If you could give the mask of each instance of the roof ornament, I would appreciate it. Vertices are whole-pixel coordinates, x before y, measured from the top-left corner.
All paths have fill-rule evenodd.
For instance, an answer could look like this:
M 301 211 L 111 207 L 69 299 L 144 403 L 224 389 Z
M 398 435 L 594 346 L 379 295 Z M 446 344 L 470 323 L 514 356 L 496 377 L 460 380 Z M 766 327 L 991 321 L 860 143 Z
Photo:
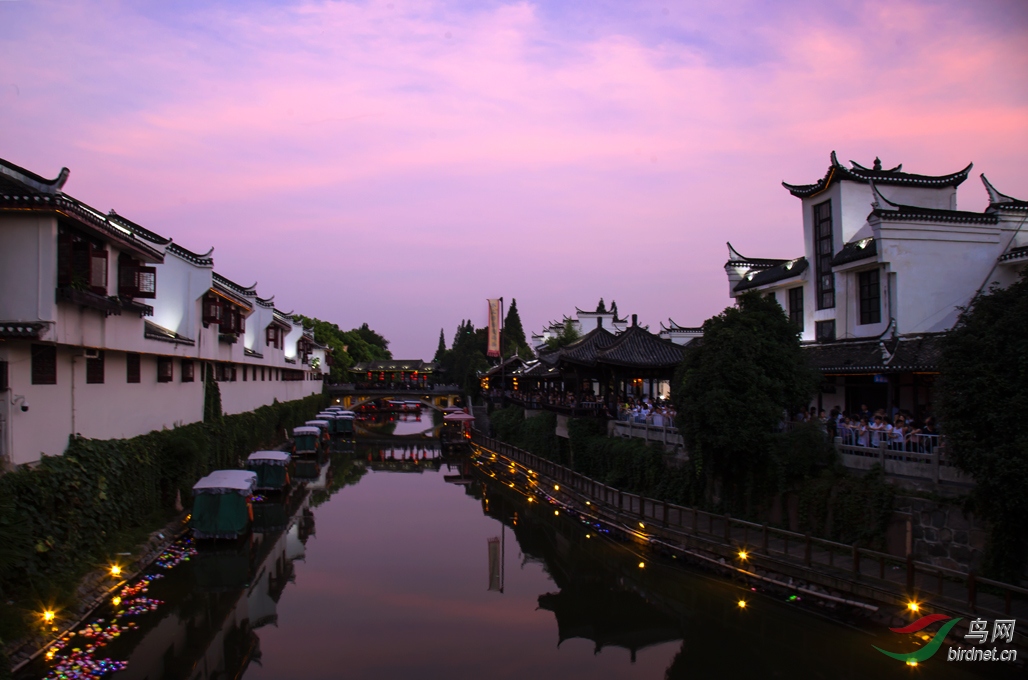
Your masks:
M 983 183 L 989 196 L 989 200 L 991 205 L 1007 203 L 1017 202 L 1017 199 L 1001 193 L 989 182 L 984 173 L 983 172 L 980 176 Z
M 869 180 L 870 188 L 871 186 L 873 196 L 872 205 L 875 210 L 882 210 L 899 209 L 899 205 L 892 202 L 883 196 L 877 188 L 873 180 Z M 883 207 L 883 203 L 890 207 Z
M 881 171 L 882 169 L 882 164 L 880 158 L 876 156 L 876 157 L 873 164 L 873 170 L 877 171 Z
M 895 353 L 898 348 L 899 340 L 897 332 L 896 318 L 892 317 L 888 326 L 879 338 L 879 348 L 881 352 L 884 366 L 890 365 L 895 356 Z M 890 337 L 885 338 L 886 334 Z

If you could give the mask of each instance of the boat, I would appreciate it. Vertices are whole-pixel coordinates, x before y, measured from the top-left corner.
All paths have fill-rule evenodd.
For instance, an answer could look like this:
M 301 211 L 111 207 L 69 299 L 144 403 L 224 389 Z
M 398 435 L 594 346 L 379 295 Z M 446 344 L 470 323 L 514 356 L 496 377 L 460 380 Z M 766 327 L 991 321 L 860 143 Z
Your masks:
M 293 442 L 292 453 L 298 456 L 318 456 L 322 449 L 321 440 L 321 428 L 305 425 L 293 428 Z
M 291 457 L 288 452 L 278 451 L 258 451 L 249 455 L 246 467 L 257 474 L 256 489 L 264 491 L 280 491 L 290 485 L 290 467 Z
M 194 536 L 198 539 L 235 539 L 246 534 L 250 530 L 253 516 L 252 497 L 257 481 L 257 473 L 247 470 L 219 470 L 213 472 L 200 480 L 193 486 L 193 505 L 191 524 Z
M 321 438 L 326 446 L 331 436 L 331 425 L 330 421 L 322 419 L 313 419 L 305 422 L 306 426 L 316 427 L 320 429 L 321 433 Z

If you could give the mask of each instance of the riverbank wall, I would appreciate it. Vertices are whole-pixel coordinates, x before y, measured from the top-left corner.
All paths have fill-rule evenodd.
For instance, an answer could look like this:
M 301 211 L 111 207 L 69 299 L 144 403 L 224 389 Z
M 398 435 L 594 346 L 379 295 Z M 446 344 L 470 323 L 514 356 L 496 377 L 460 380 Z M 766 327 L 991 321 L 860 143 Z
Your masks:
M 276 402 L 247 413 L 225 416 L 128 439 L 114 440 L 71 439 L 63 456 L 45 457 L 36 465 L 19 467 L 0 476 L 0 644 L 30 634 L 42 606 L 63 605 L 70 610 L 75 607 L 75 596 L 85 576 L 110 564 L 118 551 L 138 552 L 140 543 L 191 504 L 191 486 L 210 470 L 240 468 L 249 453 L 283 441 L 292 427 L 312 417 L 326 405 L 328 399 L 321 394 L 287 402 Z

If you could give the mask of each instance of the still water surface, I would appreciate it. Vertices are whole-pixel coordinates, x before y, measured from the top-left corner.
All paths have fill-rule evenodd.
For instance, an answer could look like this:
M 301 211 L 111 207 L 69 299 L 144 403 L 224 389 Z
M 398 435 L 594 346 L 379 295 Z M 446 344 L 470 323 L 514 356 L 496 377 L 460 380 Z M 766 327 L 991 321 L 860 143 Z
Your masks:
M 895 649 L 897 636 L 859 622 L 833 619 L 797 603 L 749 592 L 737 584 L 650 559 L 631 545 L 596 537 L 580 524 L 524 499 L 477 473 L 467 459 L 442 458 L 435 440 L 365 440 L 351 452 L 337 452 L 323 469 L 313 471 L 309 490 L 259 511 L 255 522 L 263 528 L 245 545 L 203 551 L 160 574 L 144 595 L 162 603 L 132 619 L 139 627 L 122 633 L 93 656 L 129 661 L 125 669 L 107 677 L 122 679 L 443 678 L 591 679 L 602 678 L 965 678 L 972 671 L 1013 671 L 948 664 L 941 653 L 916 670 L 876 653 L 871 644 Z M 431 422 L 403 421 L 378 427 L 377 433 L 410 434 L 431 427 Z M 40 661 L 31 672 L 38 677 L 52 670 Z M 735 605 L 742 596 L 750 602 L 744 611 Z M 96 612 L 109 622 L 112 609 Z M 84 644 L 76 635 L 68 647 Z

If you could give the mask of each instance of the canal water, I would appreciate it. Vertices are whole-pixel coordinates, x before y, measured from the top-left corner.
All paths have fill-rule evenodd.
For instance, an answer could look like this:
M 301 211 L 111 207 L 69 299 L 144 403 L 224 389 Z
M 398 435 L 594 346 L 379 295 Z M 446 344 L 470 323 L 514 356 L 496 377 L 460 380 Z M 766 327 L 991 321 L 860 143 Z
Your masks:
M 903 637 L 805 602 L 750 591 L 741 585 L 654 558 L 633 544 L 611 538 L 483 474 L 466 455 L 443 454 L 432 434 L 432 420 L 408 418 L 364 425 L 355 449 L 335 451 L 323 467 L 310 469 L 308 488 L 285 501 L 260 504 L 254 517 L 258 530 L 242 544 L 211 548 L 184 541 L 120 595 L 122 600 L 102 607 L 48 659 L 40 657 L 23 677 L 102 677 L 124 679 L 447 678 L 585 679 L 610 678 L 915 678 L 1022 677 L 1007 665 L 947 663 L 942 652 L 915 669 L 881 655 L 872 645 L 894 650 L 910 644 Z

